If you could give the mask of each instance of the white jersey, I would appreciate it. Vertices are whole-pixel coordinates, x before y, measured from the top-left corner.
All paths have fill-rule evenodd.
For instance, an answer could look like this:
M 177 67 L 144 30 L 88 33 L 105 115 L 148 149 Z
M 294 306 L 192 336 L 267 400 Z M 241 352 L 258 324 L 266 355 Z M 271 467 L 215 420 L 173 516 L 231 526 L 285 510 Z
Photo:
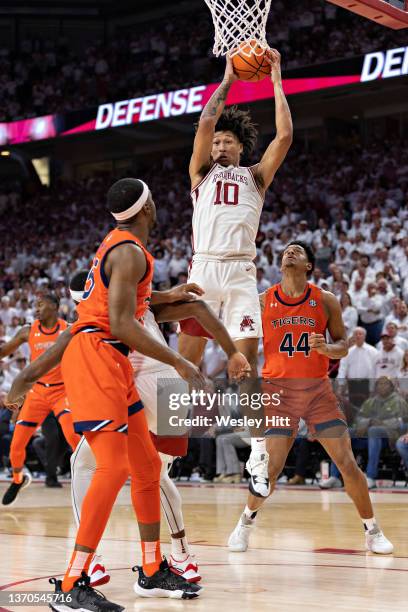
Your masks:
M 216 163 L 192 192 L 192 199 L 194 207 L 193 220 L 193 251 L 195 258 L 218 259 L 232 259 L 253 260 L 256 256 L 256 248 L 255 241 L 258 229 L 263 203 L 263 197 L 255 181 L 253 172 L 250 167 L 232 166 L 225 167 Z
M 148 373 L 166 370 L 171 367 L 169 365 L 142 354 L 136 351 L 132 351 L 129 355 L 129 359 L 134 370 L 136 379 L 139 377 Z M 143 318 L 145 327 L 160 344 L 167 346 L 165 339 L 155 319 L 153 312 L 148 309 L 145 313 Z

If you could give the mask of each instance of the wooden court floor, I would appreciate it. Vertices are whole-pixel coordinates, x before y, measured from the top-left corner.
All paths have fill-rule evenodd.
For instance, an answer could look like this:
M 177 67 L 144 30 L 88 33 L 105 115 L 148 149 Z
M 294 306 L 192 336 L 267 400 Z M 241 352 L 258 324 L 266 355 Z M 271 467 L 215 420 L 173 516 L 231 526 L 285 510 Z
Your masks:
M 199 599 L 185 602 L 162 599 L 138 599 L 132 590 L 136 575 L 129 570 L 131 566 L 140 562 L 138 535 L 129 496 L 129 486 L 122 490 L 100 548 L 105 564 L 111 571 L 112 578 L 109 584 L 101 588 L 108 598 L 134 611 L 183 611 L 208 612 L 214 610 L 250 612 L 301 610 L 306 611 L 407 611 L 408 563 L 408 491 L 403 489 L 396 492 L 380 491 L 372 495 L 380 524 L 395 546 L 394 556 L 381 557 L 366 552 L 361 521 L 343 491 L 279 488 L 261 512 L 247 553 L 229 553 L 225 543 L 240 514 L 246 495 L 245 487 L 198 485 L 180 487 L 184 503 L 186 528 L 202 572 L 204 591 Z M 75 529 L 70 505 L 69 484 L 62 490 L 47 490 L 42 483 L 34 483 L 20 495 L 18 503 L 10 509 L 0 509 L 0 591 L 20 591 L 49 590 L 48 577 L 63 574 L 74 541 Z M 1 610 L 32 611 L 47 608 L 4 606 Z M 162 526 L 164 553 L 169 550 L 166 526 Z M 0 491 L 1 496 L 7 486 L 1 483 Z

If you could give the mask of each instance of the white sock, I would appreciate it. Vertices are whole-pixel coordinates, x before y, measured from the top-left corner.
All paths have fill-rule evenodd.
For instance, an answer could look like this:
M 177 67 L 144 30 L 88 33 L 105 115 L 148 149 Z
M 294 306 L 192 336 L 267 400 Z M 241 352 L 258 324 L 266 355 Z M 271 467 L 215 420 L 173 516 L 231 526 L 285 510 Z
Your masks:
M 179 538 L 175 538 L 171 537 L 171 553 L 172 557 L 178 561 L 183 561 L 189 554 L 189 549 L 188 542 L 186 537 Z
M 377 527 L 377 523 L 375 517 L 373 517 L 369 519 L 362 519 L 363 524 L 365 528 L 365 530 L 370 531 L 376 527 Z
M 247 507 L 246 505 L 243 513 L 246 519 L 250 520 L 254 520 L 256 517 L 258 511 L 251 510 L 248 506 Z
M 265 453 L 266 451 L 266 445 L 265 438 L 251 438 L 251 451 L 257 453 Z

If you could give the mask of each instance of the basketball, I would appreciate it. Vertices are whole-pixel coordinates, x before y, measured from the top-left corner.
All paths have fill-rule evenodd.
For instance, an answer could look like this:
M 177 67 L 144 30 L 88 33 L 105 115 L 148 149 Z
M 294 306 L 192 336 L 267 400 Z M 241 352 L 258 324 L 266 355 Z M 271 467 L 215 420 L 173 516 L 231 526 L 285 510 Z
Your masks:
M 240 80 L 244 81 L 253 82 L 260 81 L 270 74 L 271 70 L 271 67 L 267 59 L 265 51 L 253 41 L 248 42 L 244 42 L 239 45 L 241 51 L 232 57 L 232 59 L 234 70 Z M 251 55 L 245 55 L 249 53 Z

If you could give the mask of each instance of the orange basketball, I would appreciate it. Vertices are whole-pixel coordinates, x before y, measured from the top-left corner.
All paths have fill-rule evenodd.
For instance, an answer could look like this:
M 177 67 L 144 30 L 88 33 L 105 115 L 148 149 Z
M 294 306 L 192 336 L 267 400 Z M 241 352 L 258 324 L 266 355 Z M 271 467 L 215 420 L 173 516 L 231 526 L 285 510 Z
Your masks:
M 262 80 L 271 73 L 271 67 L 267 60 L 265 51 L 253 40 L 249 42 L 244 42 L 239 45 L 239 49 L 251 54 L 248 56 L 240 52 L 232 57 L 232 61 L 235 72 L 240 80 L 253 82 Z

